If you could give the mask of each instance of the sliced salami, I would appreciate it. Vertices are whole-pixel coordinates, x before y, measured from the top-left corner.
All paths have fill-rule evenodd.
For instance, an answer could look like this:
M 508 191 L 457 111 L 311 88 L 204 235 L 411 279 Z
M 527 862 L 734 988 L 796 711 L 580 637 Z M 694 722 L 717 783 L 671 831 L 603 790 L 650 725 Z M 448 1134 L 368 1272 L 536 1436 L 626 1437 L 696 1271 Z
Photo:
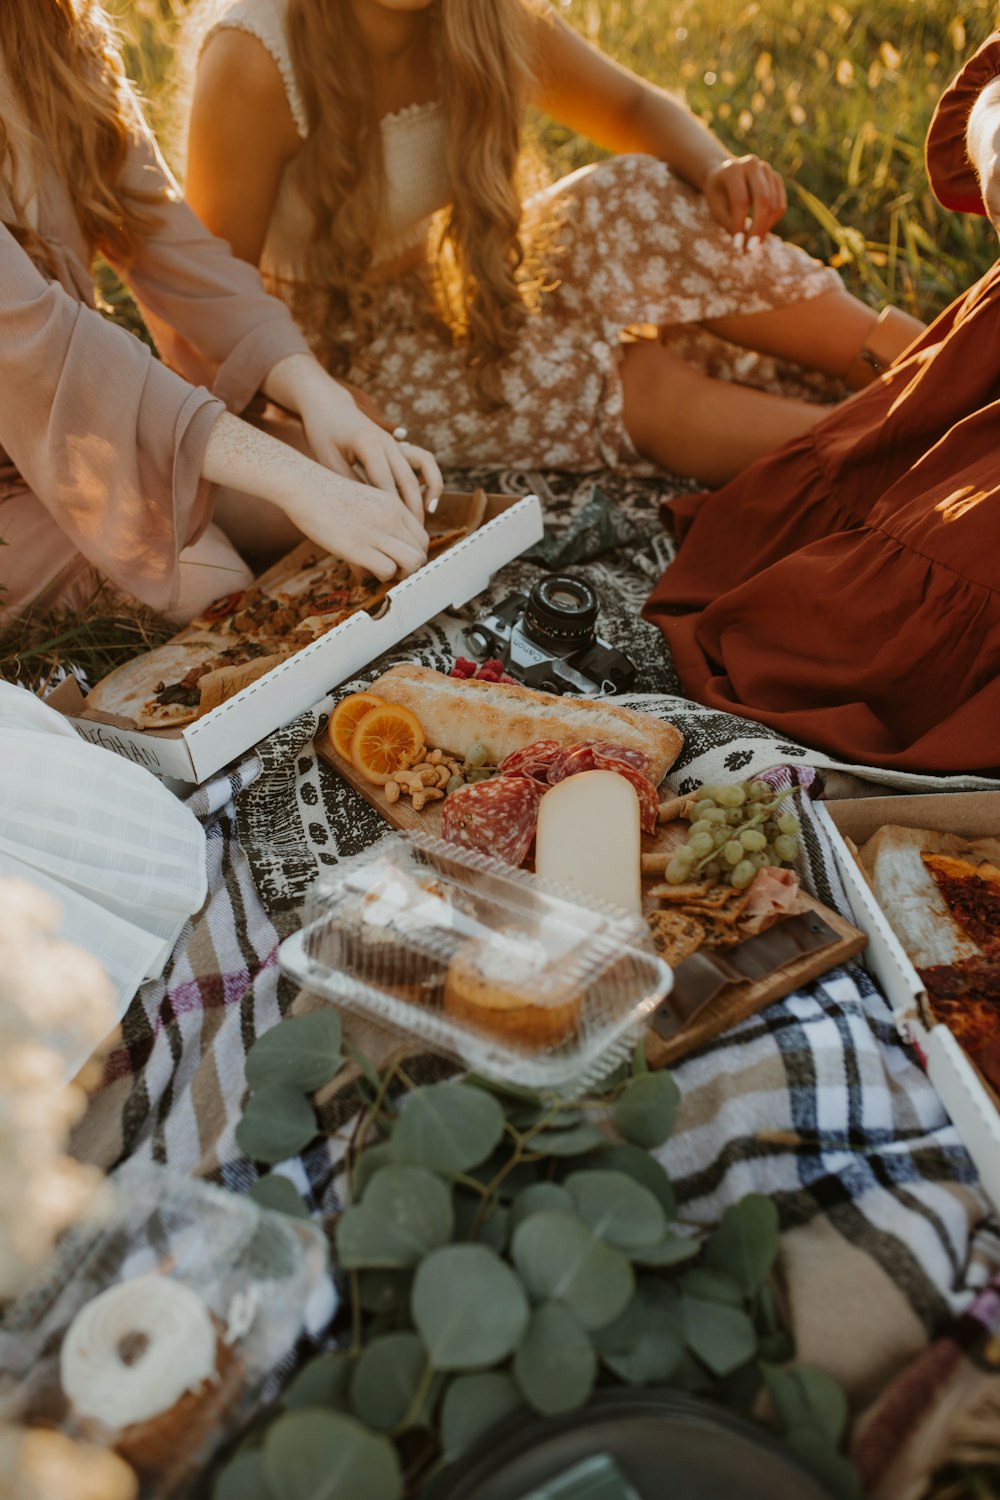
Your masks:
M 505 776 L 518 775 L 530 778 L 541 783 L 546 783 L 548 769 L 564 747 L 558 740 L 540 740 L 512 753 L 500 764 L 499 773 Z
M 442 836 L 451 843 L 519 865 L 524 861 L 534 837 L 542 788 L 527 776 L 518 774 L 497 777 L 461 788 L 446 798 L 442 814 Z
M 576 744 L 565 746 L 549 766 L 546 778 L 549 785 L 554 785 L 570 776 L 597 768 L 593 753 L 593 741 L 583 741 Z
M 620 763 L 631 767 L 650 779 L 654 763 L 650 756 L 638 749 L 609 742 L 593 742 L 591 747 L 598 768 L 615 770 Z
M 649 778 L 629 765 L 622 763 L 611 763 L 600 768 L 609 770 L 621 776 L 633 785 L 638 795 L 640 808 L 640 825 L 643 832 L 651 834 L 656 832 L 658 825 L 659 803 L 658 793 Z

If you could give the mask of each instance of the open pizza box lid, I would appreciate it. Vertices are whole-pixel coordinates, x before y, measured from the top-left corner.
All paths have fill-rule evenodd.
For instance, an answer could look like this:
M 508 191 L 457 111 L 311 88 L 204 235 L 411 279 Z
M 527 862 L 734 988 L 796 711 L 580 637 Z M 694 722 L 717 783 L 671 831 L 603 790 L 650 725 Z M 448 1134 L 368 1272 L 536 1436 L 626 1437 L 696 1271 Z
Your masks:
M 489 495 L 479 524 L 408 577 L 393 586 L 374 612 L 359 611 L 243 686 L 237 671 L 231 674 L 225 699 L 186 727 L 139 730 L 122 719 L 88 709 L 76 681 L 68 678 L 46 701 L 68 717 L 81 737 L 147 767 L 157 775 L 199 784 L 275 730 L 314 705 L 328 693 L 444 609 L 459 608 L 486 589 L 493 574 L 543 537 L 543 522 L 539 498 Z M 432 521 L 435 531 L 463 526 L 481 507 L 473 494 L 451 492 L 443 495 Z M 286 575 L 300 548 L 263 576 L 271 583 Z
M 979 1171 L 986 1193 L 1000 1211 L 1000 1109 L 994 1094 L 948 1027 L 931 1022 L 924 987 L 845 840 L 860 846 L 886 824 L 955 834 L 970 839 L 1000 836 L 1000 792 L 971 792 L 872 798 L 817 804 L 820 821 L 830 838 L 836 861 L 852 904 L 855 921 L 870 937 L 863 961 L 878 981 L 891 1006 L 899 1033 L 916 1048 L 941 1099 Z

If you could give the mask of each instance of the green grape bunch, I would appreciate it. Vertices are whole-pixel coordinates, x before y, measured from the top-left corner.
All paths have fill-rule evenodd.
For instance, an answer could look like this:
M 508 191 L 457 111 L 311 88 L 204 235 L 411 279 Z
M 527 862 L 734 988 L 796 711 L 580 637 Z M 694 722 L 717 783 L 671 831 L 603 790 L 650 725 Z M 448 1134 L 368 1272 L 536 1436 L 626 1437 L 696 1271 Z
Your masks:
M 665 871 L 667 883 L 676 885 L 700 879 L 745 890 L 761 868 L 793 863 L 798 853 L 799 820 L 785 803 L 795 789 L 777 792 L 764 781 L 701 786 L 689 815 L 691 822 L 686 841 L 674 850 Z

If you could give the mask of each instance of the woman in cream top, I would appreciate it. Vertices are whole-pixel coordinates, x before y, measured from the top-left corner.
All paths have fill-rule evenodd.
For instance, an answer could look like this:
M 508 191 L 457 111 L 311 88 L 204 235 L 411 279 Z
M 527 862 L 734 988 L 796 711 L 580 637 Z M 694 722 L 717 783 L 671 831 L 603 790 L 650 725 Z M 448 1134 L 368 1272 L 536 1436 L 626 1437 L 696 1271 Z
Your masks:
M 182 201 L 138 115 L 98 7 L 61 0 L 5 0 L 0 16 L 0 535 L 0 608 L 8 617 L 34 602 L 75 607 L 104 579 L 117 590 L 182 619 L 248 580 L 247 566 L 211 520 L 215 483 L 237 492 L 246 530 L 279 521 L 382 577 L 420 565 L 426 548 L 419 478 L 436 488 L 440 481 L 429 454 L 401 451 L 318 366 L 282 304 L 265 293 L 256 273 L 207 232 Z M 96 312 L 90 266 L 98 248 L 129 282 L 164 358 Z M 300 417 L 315 459 L 288 448 L 234 417 L 260 389 Z M 88 218 L 103 193 L 123 217 L 103 235 Z M 93 161 L 110 158 L 109 141 L 122 143 L 113 181 L 87 181 Z M 137 216 L 128 255 L 121 251 L 122 225 Z M 362 464 L 378 491 L 355 482 L 352 462 Z M 90 157 L 74 156 L 73 138 L 89 144 Z
M 756 351 L 861 382 L 873 373 L 858 357 L 868 338 L 887 359 L 921 330 L 914 319 L 889 327 L 845 291 L 836 273 L 769 233 L 786 207 L 781 178 L 756 156 L 735 159 L 686 109 L 588 46 L 544 0 L 201 0 L 192 18 L 192 49 L 200 51 L 188 142 L 187 193 L 200 216 L 284 296 L 326 367 L 361 383 L 387 412 L 451 465 L 510 464 L 576 469 L 662 466 L 717 483 L 781 440 L 809 429 L 821 413 L 817 406 L 727 380 L 765 379 Z M 622 155 L 572 175 L 539 194 L 525 194 L 521 125 L 529 103 Z

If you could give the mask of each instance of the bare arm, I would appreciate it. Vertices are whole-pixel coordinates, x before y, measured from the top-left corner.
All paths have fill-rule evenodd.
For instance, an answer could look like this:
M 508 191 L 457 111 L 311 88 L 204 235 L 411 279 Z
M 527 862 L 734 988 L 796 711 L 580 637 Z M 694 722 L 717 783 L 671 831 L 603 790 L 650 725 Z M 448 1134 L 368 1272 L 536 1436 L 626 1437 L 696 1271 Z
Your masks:
M 705 194 L 715 218 L 732 232 L 741 231 L 749 218 L 748 234 L 763 236 L 787 207 L 783 184 L 774 170 L 754 156 L 733 159 L 720 141 L 681 103 L 604 55 L 584 40 L 547 5 L 534 19 L 537 88 L 533 102 L 541 109 L 606 149 L 618 152 L 643 152 L 667 162 L 687 183 Z
M 299 452 L 228 413 L 221 414 L 210 432 L 204 456 L 202 476 L 210 481 L 272 502 L 302 531 L 325 550 L 382 579 L 411 572 L 426 560 L 427 538 L 425 530 L 397 496 L 338 475 Z
M 262 43 L 244 31 L 224 28 L 210 36 L 199 62 L 189 128 L 188 164 L 185 188 L 187 200 L 203 223 L 215 234 L 227 241 L 236 256 L 258 265 L 283 171 L 301 146 L 280 73 Z

